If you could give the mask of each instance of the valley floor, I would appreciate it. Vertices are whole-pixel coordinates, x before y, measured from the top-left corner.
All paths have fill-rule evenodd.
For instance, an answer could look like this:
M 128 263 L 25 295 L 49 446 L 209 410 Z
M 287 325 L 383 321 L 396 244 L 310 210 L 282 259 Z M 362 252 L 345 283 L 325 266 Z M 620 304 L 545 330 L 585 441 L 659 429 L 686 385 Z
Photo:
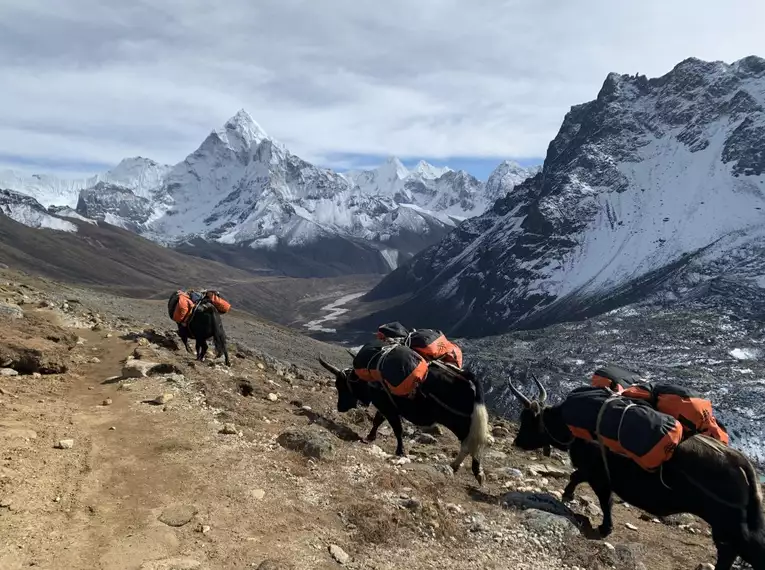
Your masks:
M 623 504 L 615 508 L 616 530 L 606 543 L 594 537 L 582 514 L 598 525 L 599 513 L 588 488 L 582 487 L 569 511 L 553 498 L 562 490 L 569 467 L 560 454 L 548 460 L 520 453 L 511 447 L 514 427 L 501 420 L 493 420 L 494 443 L 487 457 L 488 483 L 479 490 L 467 468 L 453 476 L 446 467 L 457 449 L 456 438 L 438 431 L 427 434 L 408 428 L 410 461 L 389 456 L 395 445 L 389 430 L 383 428 L 377 447 L 357 441 L 370 427 L 370 412 L 336 413 L 334 382 L 316 367 L 314 356 L 320 352 L 342 364 L 349 358 L 344 351 L 236 312 L 223 318 L 233 346 L 231 370 L 214 363 L 196 364 L 186 352 L 172 349 L 172 331 L 163 303 L 135 301 L 5 272 L 0 277 L 0 300 L 20 305 L 24 318 L 0 317 L 2 351 L 25 352 L 49 366 L 68 369 L 57 374 L 0 376 L 0 568 L 135 570 L 312 569 L 491 569 L 684 570 L 715 559 L 707 525 L 690 516 L 660 523 Z M 121 378 L 123 371 L 141 367 L 136 362 L 158 362 L 167 366 L 149 377 Z M 564 517 L 503 504 L 507 502 L 555 510 Z M 58 441 L 72 439 L 72 448 L 55 448 Z

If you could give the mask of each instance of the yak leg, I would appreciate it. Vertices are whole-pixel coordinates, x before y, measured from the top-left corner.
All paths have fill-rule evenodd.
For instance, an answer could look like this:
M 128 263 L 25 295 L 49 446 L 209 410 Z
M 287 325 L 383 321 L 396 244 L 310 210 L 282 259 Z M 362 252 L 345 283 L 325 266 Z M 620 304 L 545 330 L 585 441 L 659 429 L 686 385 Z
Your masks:
M 715 570 L 731 570 L 737 556 L 737 552 L 734 543 L 732 542 L 720 540 L 718 536 L 712 536 L 717 550 L 717 559 L 715 567 Z
M 485 474 L 482 467 L 480 460 L 477 458 L 473 457 L 471 467 L 472 472 L 477 481 L 478 481 L 479 485 L 483 485 L 485 481 Z
M 464 460 L 469 452 L 466 443 L 463 442 L 461 446 L 460 450 L 457 456 L 453 462 L 452 461 L 451 468 L 455 474 L 460 468 Z
M 403 443 L 403 427 L 400 416 L 396 414 L 388 418 L 389 423 L 391 426 L 396 437 L 397 442 L 396 453 L 397 456 L 405 456 L 405 453 Z
M 204 361 L 204 359 L 208 350 L 208 345 L 206 339 L 197 339 L 197 359 L 200 361 Z
M 385 416 L 378 410 L 374 416 L 372 428 L 365 438 L 365 441 L 370 443 L 376 440 L 379 427 L 383 424 L 385 420 Z
M 613 528 L 612 512 L 613 498 L 610 485 L 598 482 L 599 483 L 593 483 L 593 481 L 589 481 L 590 485 L 598 498 L 603 515 L 603 521 L 598 529 L 601 537 L 605 538 L 612 532 Z
M 573 500 L 575 491 L 578 485 L 582 483 L 587 482 L 585 476 L 581 470 L 575 470 L 570 476 L 569 481 L 563 492 L 562 499 L 565 503 Z
M 189 345 L 189 332 L 186 326 L 179 323 L 178 326 L 178 333 L 183 343 L 187 353 L 191 353 L 192 351 Z

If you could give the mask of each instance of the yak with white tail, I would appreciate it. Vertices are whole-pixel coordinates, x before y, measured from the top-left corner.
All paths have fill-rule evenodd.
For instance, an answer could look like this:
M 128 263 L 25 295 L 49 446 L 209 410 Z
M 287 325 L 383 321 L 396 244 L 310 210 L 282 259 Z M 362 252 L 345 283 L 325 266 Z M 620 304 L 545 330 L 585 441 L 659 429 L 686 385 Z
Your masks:
M 361 380 L 352 368 L 341 370 L 319 357 L 320 364 L 335 376 L 338 395 L 337 410 L 343 414 L 359 405 L 366 406 L 373 405 L 377 410 L 371 430 L 366 438 L 367 442 L 375 441 L 380 424 L 387 420 L 394 431 L 397 441 L 396 455 L 404 456 L 402 417 L 415 425 L 423 427 L 440 424 L 452 431 L 461 442 L 461 448 L 451 467 L 455 473 L 469 454 L 472 458 L 472 471 L 479 484 L 483 484 L 485 476 L 481 462 L 483 452 L 489 441 L 488 414 L 485 405 L 483 388 L 479 380 L 470 372 L 437 362 L 428 363 L 427 374 L 414 393 L 404 396 L 395 395 L 380 381 Z

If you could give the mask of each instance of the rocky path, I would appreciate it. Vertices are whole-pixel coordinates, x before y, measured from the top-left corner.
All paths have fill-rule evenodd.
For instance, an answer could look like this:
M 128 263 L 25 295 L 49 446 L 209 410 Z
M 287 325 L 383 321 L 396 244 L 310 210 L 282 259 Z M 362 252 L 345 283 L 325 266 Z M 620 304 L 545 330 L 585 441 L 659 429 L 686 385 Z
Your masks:
M 0 359 L 14 359 L 4 353 L 37 345 L 36 359 L 59 373 L 0 376 L 0 569 L 9 570 L 26 568 L 123 570 L 326 569 L 445 569 L 592 570 L 687 569 L 714 558 L 704 524 L 692 518 L 675 520 L 674 526 L 642 519 L 640 513 L 619 505 L 616 510 L 617 529 L 608 543 L 586 538 L 575 523 L 585 514 L 598 524 L 598 510 L 584 488 L 572 512 L 553 500 L 562 488 L 568 468 L 561 456 L 547 462 L 511 449 L 512 426 L 494 421 L 495 443 L 487 457 L 488 484 L 479 490 L 467 469 L 453 477 L 445 467 L 457 448 L 456 439 L 440 430 L 408 431 L 406 461 L 390 456 L 394 440 L 384 427 L 377 446 L 363 445 L 357 438 L 370 428 L 368 411 L 339 416 L 334 409 L 334 387 L 328 378 L 237 347 L 231 370 L 212 363 L 195 365 L 186 353 L 161 347 L 165 338 L 142 332 L 142 321 L 116 314 L 94 316 L 95 308 L 62 309 L 61 298 L 49 303 L 49 294 L 28 289 L 22 317 L 1 320 Z M 164 365 L 146 377 L 124 378 L 152 363 Z M 560 517 L 528 506 L 557 511 Z

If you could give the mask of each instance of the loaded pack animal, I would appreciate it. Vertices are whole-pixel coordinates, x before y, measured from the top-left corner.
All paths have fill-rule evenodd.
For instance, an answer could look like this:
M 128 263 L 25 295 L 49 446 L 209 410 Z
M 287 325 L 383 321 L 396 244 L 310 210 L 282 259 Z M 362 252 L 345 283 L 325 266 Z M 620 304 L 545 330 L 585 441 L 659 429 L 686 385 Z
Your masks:
M 676 448 L 671 457 L 656 471 L 647 471 L 631 459 L 601 447 L 599 442 L 574 437 L 563 418 L 562 404 L 547 406 L 547 393 L 541 382 L 534 377 L 540 393 L 538 400 L 530 400 L 510 382 L 510 389 L 523 405 L 518 433 L 513 445 L 528 451 L 552 446 L 569 452 L 574 469 L 563 495 L 563 500 L 571 500 L 578 484 L 588 483 L 597 496 L 603 513 L 603 521 L 598 530 L 604 538 L 612 532 L 612 494 L 616 494 L 626 502 L 654 516 L 659 517 L 682 513 L 689 513 L 698 516 L 710 525 L 717 552 L 716 570 L 730 570 L 738 555 L 756 570 L 765 570 L 765 520 L 762 509 L 762 495 L 756 471 L 750 461 L 741 453 L 712 438 L 699 434 L 683 440 Z
M 215 292 L 203 295 L 196 294 L 192 296 L 182 291 L 178 291 L 171 296 L 168 305 L 169 316 L 178 324 L 178 333 L 187 352 L 192 353 L 188 342 L 189 338 L 195 339 L 197 361 L 203 361 L 208 351 L 208 339 L 212 338 L 217 352 L 217 357 L 224 356 L 226 366 L 230 366 L 230 362 L 227 347 L 227 341 L 220 314 L 230 309 L 230 304 L 224 300 Z
M 186 348 L 187 352 L 191 352 L 188 342 L 189 337 L 195 339 L 196 356 L 197 360 L 204 361 L 208 348 L 208 339 L 212 338 L 217 353 L 216 357 L 224 356 L 225 366 L 231 366 L 227 349 L 227 341 L 220 314 L 214 305 L 208 299 L 203 299 L 197 307 L 187 325 L 179 324 L 179 335 Z
M 452 431 L 461 442 L 460 452 L 451 464 L 452 472 L 457 472 L 468 454 L 472 457 L 471 471 L 481 486 L 485 480 L 485 474 L 481 463 L 483 452 L 488 442 L 488 415 L 485 405 L 483 388 L 480 381 L 471 373 L 436 362 L 429 363 L 426 377 L 413 394 L 405 396 L 394 395 L 381 381 L 372 382 L 360 379 L 353 369 L 341 370 L 319 357 L 319 361 L 323 367 L 335 376 L 335 383 L 338 395 L 337 412 L 344 413 L 360 405 L 366 407 L 373 404 L 376 409 L 372 427 L 366 438 L 367 442 L 375 441 L 379 428 L 386 419 L 391 426 L 397 439 L 396 455 L 404 456 L 402 418 L 420 427 L 440 424 Z

